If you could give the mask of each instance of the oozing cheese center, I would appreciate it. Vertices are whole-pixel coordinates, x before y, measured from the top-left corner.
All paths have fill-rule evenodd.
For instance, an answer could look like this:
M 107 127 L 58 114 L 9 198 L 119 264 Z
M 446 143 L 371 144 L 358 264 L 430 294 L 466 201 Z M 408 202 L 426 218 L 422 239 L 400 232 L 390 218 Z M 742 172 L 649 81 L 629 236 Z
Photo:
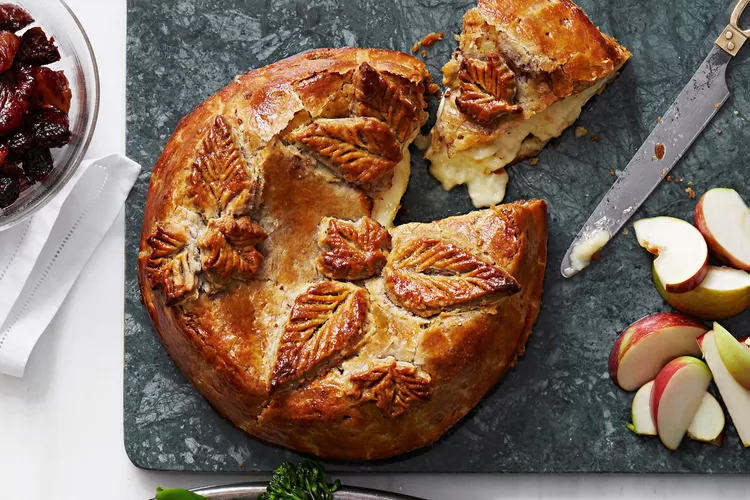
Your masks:
M 545 110 L 536 114 L 509 130 L 503 135 L 486 144 L 478 145 L 457 153 L 452 158 L 448 157 L 445 145 L 441 143 L 432 153 L 430 172 L 442 183 L 444 189 L 449 190 L 460 184 L 466 184 L 473 204 L 478 208 L 499 204 L 504 199 L 508 176 L 503 169 L 517 157 L 527 136 L 532 135 L 544 143 L 558 136 L 578 118 L 585 103 L 605 86 L 610 79 L 603 79 L 594 85 L 577 94 L 573 95 L 555 103 Z M 440 104 L 439 117 L 444 106 L 455 106 L 454 99 L 443 99 Z
M 391 183 L 391 187 L 382 193 L 379 198 L 375 199 L 372 214 L 372 218 L 385 227 L 391 227 L 398 211 L 401 205 L 400 202 L 406 190 L 410 175 L 410 154 L 407 143 L 403 148 L 403 158 L 396 166 Z

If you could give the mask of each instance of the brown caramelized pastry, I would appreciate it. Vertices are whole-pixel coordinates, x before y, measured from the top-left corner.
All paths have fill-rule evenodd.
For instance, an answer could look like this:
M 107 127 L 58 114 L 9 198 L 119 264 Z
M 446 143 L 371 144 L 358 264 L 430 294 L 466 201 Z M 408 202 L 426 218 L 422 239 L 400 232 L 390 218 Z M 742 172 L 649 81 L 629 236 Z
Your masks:
M 568 0 L 479 0 L 478 6 L 465 13 L 459 48 L 443 69 L 445 91 L 426 156 L 431 162 L 431 172 L 447 190 L 459 184 L 466 184 L 473 203 L 479 208 L 502 202 L 508 177 L 503 167 L 538 154 L 550 139 L 558 136 L 577 119 L 584 104 L 592 97 L 603 90 L 630 56 L 627 50 L 595 27 L 581 9 Z
M 143 300 L 163 342 L 176 364 L 218 411 L 248 433 L 272 443 L 329 458 L 372 459 L 389 457 L 430 444 L 469 412 L 520 356 L 539 310 L 546 259 L 546 204 L 541 201 L 520 202 L 425 224 L 391 225 L 409 176 L 408 146 L 427 119 L 426 102 L 435 89 L 423 63 L 406 54 L 383 50 L 347 48 L 314 50 L 245 74 L 199 106 L 179 124 L 153 170 L 144 217 L 138 266 Z

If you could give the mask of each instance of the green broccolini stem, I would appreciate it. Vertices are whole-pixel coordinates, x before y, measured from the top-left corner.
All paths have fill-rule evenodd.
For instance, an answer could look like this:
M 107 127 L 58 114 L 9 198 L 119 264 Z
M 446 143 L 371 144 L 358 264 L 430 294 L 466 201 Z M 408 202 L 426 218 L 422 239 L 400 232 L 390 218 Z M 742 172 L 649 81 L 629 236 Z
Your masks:
M 336 480 L 333 484 L 327 484 L 325 471 L 319 463 L 309 460 L 297 465 L 286 462 L 276 469 L 272 477 L 266 492 L 260 496 L 260 500 L 333 500 L 333 495 L 340 487 L 340 481 Z

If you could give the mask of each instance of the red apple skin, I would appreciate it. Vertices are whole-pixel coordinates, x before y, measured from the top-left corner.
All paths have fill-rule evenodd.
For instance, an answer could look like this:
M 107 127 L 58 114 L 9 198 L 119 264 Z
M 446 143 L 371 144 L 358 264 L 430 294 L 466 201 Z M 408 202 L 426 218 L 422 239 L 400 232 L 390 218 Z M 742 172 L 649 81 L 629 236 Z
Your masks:
M 695 362 L 701 361 L 691 356 L 683 356 L 672 361 L 665 366 L 660 372 L 654 381 L 653 391 L 652 389 L 651 409 L 654 422 L 658 422 L 658 417 L 659 403 L 663 394 L 666 389 L 671 378 L 681 369 L 686 366 Z
M 617 339 L 611 351 L 608 366 L 610 376 L 615 384 L 620 388 L 617 378 L 617 373 L 620 361 L 631 347 L 644 338 L 662 329 L 671 327 L 686 326 L 706 329 L 705 324 L 691 317 L 680 313 L 665 312 L 650 315 L 640 319 L 627 327 Z
M 694 215 L 694 223 L 696 227 L 701 233 L 706 241 L 709 251 L 717 260 L 726 265 L 739 269 L 750 271 L 750 265 L 734 258 L 714 237 L 708 228 L 706 221 L 703 214 L 703 205 L 706 193 L 700 199 L 696 207 Z
M 664 287 L 667 292 L 679 294 L 689 292 L 697 288 L 705 279 L 709 269 L 709 260 L 707 255 L 704 263 L 699 271 L 694 275 L 692 277 L 681 283 L 675 284 L 665 284 Z

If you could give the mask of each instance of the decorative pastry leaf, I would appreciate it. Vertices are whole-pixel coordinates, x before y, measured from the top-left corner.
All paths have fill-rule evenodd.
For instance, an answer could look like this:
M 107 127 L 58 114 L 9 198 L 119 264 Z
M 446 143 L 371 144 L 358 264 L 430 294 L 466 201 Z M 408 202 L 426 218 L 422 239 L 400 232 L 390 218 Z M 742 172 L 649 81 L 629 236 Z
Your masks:
M 384 122 L 371 118 L 357 117 L 359 118 L 329 119 L 320 119 L 293 132 L 291 137 L 319 155 L 324 163 L 336 171 L 347 181 L 357 184 L 369 184 L 391 174 L 396 165 L 402 158 L 400 147 L 393 133 Z
M 355 280 L 364 279 L 379 273 L 382 269 L 386 262 L 386 252 L 390 247 L 390 235 L 379 223 L 368 217 L 364 217 L 356 222 L 344 221 L 337 219 L 323 219 L 323 230 L 320 234 L 318 244 L 325 250 L 316 260 L 316 266 L 322 274 L 332 279 Z
M 257 250 L 254 246 L 266 240 L 266 235 L 262 228 L 251 221 L 249 217 L 235 218 L 231 215 L 225 215 L 220 218 L 210 220 L 205 231 L 197 241 L 201 254 L 201 263 L 208 279 L 212 283 L 220 286 L 226 284 L 232 279 L 249 280 L 255 276 L 264 257 Z
M 356 113 L 361 116 L 373 117 L 385 122 L 395 134 L 399 141 L 404 142 L 411 132 L 415 124 L 415 116 L 418 110 L 417 106 L 406 97 L 400 85 L 378 71 L 364 61 L 360 66 L 354 77 L 355 96 L 358 102 L 356 109 Z
M 504 270 L 487 263 L 457 246 L 443 240 L 422 238 L 395 248 L 389 257 L 389 263 L 385 270 L 385 285 L 390 297 L 397 303 L 412 313 L 420 316 L 427 317 L 438 313 L 445 308 L 469 302 L 492 294 L 503 296 L 515 294 L 521 290 L 516 280 Z
M 406 412 L 413 401 L 426 402 L 430 400 L 432 391 L 430 375 L 411 363 L 398 362 L 393 358 L 388 358 L 367 371 L 351 375 L 350 379 L 353 383 L 355 388 L 355 395 L 363 402 L 373 401 L 386 418 L 395 418 Z
M 324 282 L 312 286 L 296 298 L 289 319 L 279 343 L 271 384 L 274 388 L 289 380 L 303 378 L 313 371 L 326 367 L 352 353 L 363 334 L 368 305 L 366 290 L 345 283 L 333 282 Z
M 260 197 L 262 178 L 256 171 L 252 176 L 243 156 L 233 137 L 230 125 L 222 116 L 218 116 L 209 129 L 198 151 L 188 183 L 188 192 L 194 205 L 200 209 L 208 217 L 216 217 L 223 213 L 242 214 L 254 207 Z
M 163 288 L 168 306 L 178 305 L 188 299 L 197 297 L 197 274 L 200 268 L 197 251 L 194 245 L 189 243 L 188 227 L 171 222 L 162 222 L 157 224 L 155 231 L 147 240 L 147 244 L 151 247 L 151 252 L 146 262 L 145 272 L 151 286 L 155 288 Z
M 504 115 L 522 113 L 522 107 L 513 104 L 516 93 L 516 78 L 514 73 L 502 59 L 496 54 L 489 54 L 487 62 L 464 58 L 461 62 L 458 75 L 460 82 L 460 94 L 456 99 L 456 105 L 460 111 L 472 117 L 478 122 L 487 125 Z

